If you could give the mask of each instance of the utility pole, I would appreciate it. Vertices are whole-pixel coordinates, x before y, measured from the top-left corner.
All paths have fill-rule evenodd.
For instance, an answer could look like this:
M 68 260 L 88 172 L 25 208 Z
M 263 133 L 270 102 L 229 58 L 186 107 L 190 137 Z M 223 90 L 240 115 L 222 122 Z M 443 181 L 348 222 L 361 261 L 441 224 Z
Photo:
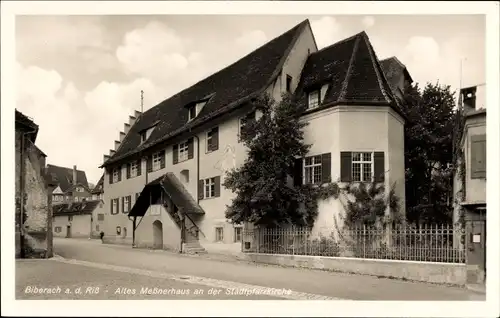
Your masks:
M 141 90 L 141 115 L 143 111 L 144 99 L 144 92 L 145 91 Z

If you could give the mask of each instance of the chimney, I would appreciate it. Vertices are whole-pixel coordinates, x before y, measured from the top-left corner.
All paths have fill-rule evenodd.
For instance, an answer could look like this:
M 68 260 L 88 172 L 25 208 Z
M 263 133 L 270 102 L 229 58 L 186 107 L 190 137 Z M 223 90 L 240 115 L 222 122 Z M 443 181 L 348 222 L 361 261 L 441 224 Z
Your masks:
M 475 110 L 476 108 L 476 93 L 477 87 L 471 87 L 469 88 L 465 88 L 461 90 L 462 97 L 462 101 L 464 112 L 467 113 Z
M 120 141 L 116 141 L 115 139 L 114 144 L 114 150 L 116 151 L 119 147 L 121 143 Z
M 76 185 L 77 183 L 77 167 L 75 164 L 73 167 L 73 185 Z
M 134 117 L 139 118 L 140 116 L 141 114 L 142 116 L 142 112 L 135 110 Z
M 133 116 L 129 116 L 129 123 L 127 123 L 131 126 L 135 123 L 136 119 L 137 118 Z
M 120 132 L 120 141 L 121 143 L 124 139 L 126 135 L 126 133 L 122 132 Z
M 124 131 L 126 135 L 128 133 L 130 129 L 130 125 L 128 123 L 124 123 Z
M 117 152 L 115 150 L 111 150 L 111 148 L 109 152 L 110 156 L 112 156 Z
M 109 155 L 104 154 L 103 157 L 103 163 L 107 161 L 110 157 Z

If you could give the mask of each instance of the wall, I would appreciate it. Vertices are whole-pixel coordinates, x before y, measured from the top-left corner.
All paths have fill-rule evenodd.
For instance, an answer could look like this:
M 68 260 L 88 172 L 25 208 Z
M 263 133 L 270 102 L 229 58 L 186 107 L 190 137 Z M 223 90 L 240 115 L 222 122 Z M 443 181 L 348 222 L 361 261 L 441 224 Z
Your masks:
M 466 264 L 422 262 L 404 261 L 365 259 L 334 257 L 310 256 L 275 255 L 271 254 L 246 253 L 242 256 L 248 260 L 259 263 L 271 264 L 283 266 L 297 267 L 358 274 L 369 275 L 425 282 L 455 285 L 464 285 L 466 280 Z
M 473 203 L 471 202 L 482 203 L 486 203 L 486 178 L 482 179 L 478 178 L 474 179 L 471 178 L 471 166 L 470 162 L 471 154 L 470 152 L 471 146 L 470 136 L 486 134 L 486 116 L 473 116 L 475 117 L 468 118 L 466 124 L 467 134 L 464 143 L 464 152 L 466 155 L 465 161 L 466 171 L 466 202 Z
M 72 215 L 72 219 L 70 222 L 67 215 L 61 215 L 53 217 L 53 235 L 57 237 L 67 237 L 67 226 L 71 226 L 71 238 L 89 238 L 91 229 L 91 214 L 86 214 L 84 215 Z M 56 227 L 61 227 L 61 231 L 56 233 Z
M 101 201 L 97 207 L 96 207 L 92 213 L 92 231 L 91 236 L 94 238 L 100 238 L 100 232 L 105 230 L 104 229 L 106 218 L 106 208 L 105 203 Z M 99 220 L 99 214 L 105 215 L 104 216 L 104 220 Z
M 24 160 L 25 186 L 26 199 L 25 204 L 25 217 L 23 226 L 25 234 L 25 243 L 28 249 L 32 250 L 34 254 L 25 256 L 50 257 L 51 249 L 51 242 L 48 238 L 48 230 L 49 218 L 51 215 L 50 202 L 48 197 L 49 192 L 43 177 L 45 157 L 41 154 L 31 142 L 27 140 L 26 150 Z M 20 208 L 21 200 L 19 179 L 21 171 L 21 159 L 20 155 L 21 147 L 21 132 L 15 131 L 16 139 L 16 178 L 15 182 L 16 190 L 16 242 L 20 243 L 19 223 L 20 219 Z M 16 245 L 16 255 L 20 256 L 20 246 Z
M 181 233 L 179 227 L 174 222 L 170 215 L 162 205 L 151 205 L 148 209 L 144 217 L 137 219 L 136 240 L 136 247 L 144 247 L 151 248 L 155 246 L 153 224 L 156 220 L 162 222 L 163 245 L 163 249 L 174 251 L 180 251 L 180 245 Z
M 304 116 L 303 120 L 310 124 L 305 127 L 304 142 L 311 145 L 309 156 L 330 152 L 332 156 L 332 182 L 340 181 L 340 153 L 344 151 L 365 151 L 370 152 L 381 151 L 385 152 L 385 185 L 387 189 L 395 182 L 397 186 L 396 193 L 404 201 L 404 146 L 403 121 L 400 116 L 387 107 L 365 106 L 340 106 L 323 110 Z M 312 232 L 331 232 L 335 225 L 334 217 L 344 210 L 339 200 L 330 199 L 326 201 L 321 201 L 319 205 L 319 214 Z M 341 221 L 337 218 L 339 226 Z M 404 206 L 402 208 L 404 214 Z

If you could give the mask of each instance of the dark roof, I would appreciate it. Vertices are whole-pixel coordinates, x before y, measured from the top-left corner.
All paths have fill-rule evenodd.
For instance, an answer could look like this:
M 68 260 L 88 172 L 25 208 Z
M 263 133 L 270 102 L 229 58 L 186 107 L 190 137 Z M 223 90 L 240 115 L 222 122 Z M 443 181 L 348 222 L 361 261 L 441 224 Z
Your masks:
M 385 105 L 393 107 L 400 113 L 397 101 L 393 94 L 367 35 L 365 31 L 336 43 L 310 55 L 301 74 L 301 79 L 297 88 L 296 96 L 300 105 L 305 106 L 307 102 L 307 91 L 320 88 L 323 84 L 329 84 L 325 97 L 321 102 L 321 106 L 328 106 L 340 104 L 345 105 Z
M 30 138 L 33 143 L 35 142 L 37 135 L 39 127 L 37 124 L 35 124 L 33 120 L 16 109 L 15 112 L 15 129 L 18 130 L 22 130 L 26 132 L 31 131 Z
M 103 188 L 104 180 L 104 173 L 100 178 L 99 180 L 93 189 L 92 189 L 91 193 L 94 194 L 102 193 L 104 192 Z
M 91 200 L 93 201 L 76 202 L 53 205 L 53 216 L 73 214 L 91 214 L 95 209 L 103 201 L 99 200 Z
M 232 110 L 264 91 L 278 75 L 286 57 L 304 28 L 308 25 L 310 21 L 306 20 L 232 64 L 162 102 L 142 114 L 131 128 L 114 155 L 101 166 L 107 165 L 152 146 L 177 135 L 188 129 L 205 122 L 215 117 Z M 210 97 L 207 103 L 203 108 L 197 118 L 188 124 L 188 114 L 184 107 L 192 103 L 206 99 Z M 139 133 L 152 125 L 158 122 L 149 139 L 142 146 Z
M 482 115 L 486 116 L 486 110 L 485 108 L 481 108 L 479 109 L 473 110 L 466 113 L 465 112 L 465 116 L 466 118 Z
M 152 181 L 146 185 L 128 215 L 131 216 L 144 216 L 151 202 L 156 202 L 159 198 L 161 192 L 165 193 L 177 207 L 187 214 L 205 214 L 204 210 L 199 205 L 193 198 L 174 174 L 169 172 Z
M 73 169 L 71 168 L 62 167 L 49 164 L 47 166 L 47 173 L 50 177 L 61 189 L 61 191 L 65 192 L 69 190 L 73 186 L 72 182 L 73 176 Z M 83 186 L 88 189 L 88 183 L 85 172 L 77 169 L 77 183 Z
M 398 81 L 402 72 L 406 78 L 411 82 L 414 82 L 410 75 L 406 67 L 397 57 L 394 56 L 389 58 L 379 61 L 385 74 L 389 84 L 393 90 L 396 90 L 398 86 Z

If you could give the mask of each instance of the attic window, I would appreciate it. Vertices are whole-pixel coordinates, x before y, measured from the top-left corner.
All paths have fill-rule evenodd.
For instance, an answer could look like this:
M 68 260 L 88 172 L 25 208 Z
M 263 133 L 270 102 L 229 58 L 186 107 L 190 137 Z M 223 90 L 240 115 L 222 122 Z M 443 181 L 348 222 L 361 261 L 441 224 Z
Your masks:
M 286 90 L 287 92 L 291 92 L 292 78 L 290 75 L 287 75 L 286 78 Z
M 308 95 L 308 108 L 310 109 L 318 107 L 321 101 L 320 100 L 320 91 L 318 90 L 313 90 L 315 91 L 311 91 Z
M 150 127 L 139 132 L 141 139 L 141 143 L 144 143 L 150 137 L 153 130 L 155 129 L 156 125 L 155 123 L 154 125 Z
M 188 107 L 188 121 L 190 121 L 197 117 L 198 116 L 202 109 L 206 104 L 208 101 L 209 100 L 204 100 L 195 103 L 192 105 Z
M 188 110 L 188 119 L 189 121 L 193 120 L 196 116 L 197 115 L 196 112 L 196 105 L 191 106 Z

